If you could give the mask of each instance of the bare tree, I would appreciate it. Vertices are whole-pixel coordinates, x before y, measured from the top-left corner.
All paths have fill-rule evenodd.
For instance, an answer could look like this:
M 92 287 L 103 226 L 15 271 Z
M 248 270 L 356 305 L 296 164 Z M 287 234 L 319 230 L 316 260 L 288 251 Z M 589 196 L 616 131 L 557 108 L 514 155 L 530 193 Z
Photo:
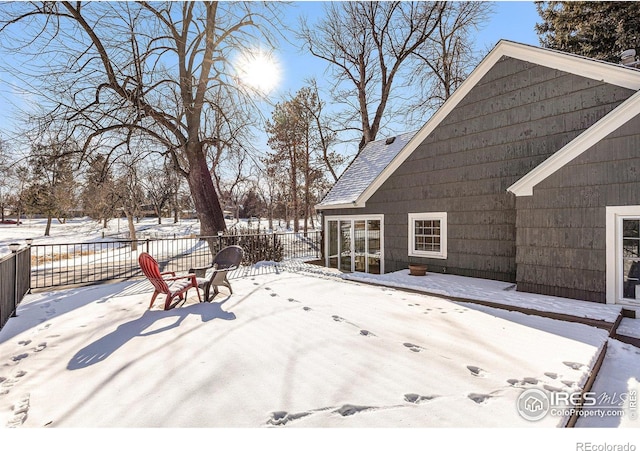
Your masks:
M 3 175 L 0 178 L 0 221 L 5 222 L 5 210 L 9 205 L 9 201 L 11 196 L 13 176 L 13 162 L 10 156 L 8 146 L 4 140 L 0 139 L 0 173 Z
M 186 177 L 204 236 L 225 229 L 224 218 L 205 155 L 209 148 L 220 144 L 224 138 L 209 133 L 216 129 L 206 125 L 207 121 L 225 116 L 210 113 L 222 109 L 210 93 L 236 95 L 242 88 L 237 85 L 230 60 L 260 36 L 265 37 L 266 24 L 275 23 L 277 4 L 269 2 L 86 2 L 4 3 L 1 7 L 0 34 L 14 33 L 2 42 L 9 51 L 31 50 L 39 65 L 47 61 L 45 70 L 34 64 L 27 72 L 40 78 L 28 77 L 33 88 L 46 93 L 50 121 L 70 127 L 69 135 L 84 140 L 83 157 L 94 148 L 99 139 L 109 155 L 129 147 L 127 143 L 132 136 L 143 135 L 161 144 L 173 162 L 174 168 Z
M 137 250 L 137 240 L 135 222 L 135 217 L 139 216 L 142 205 L 144 201 L 144 191 L 141 182 L 141 178 L 138 173 L 139 169 L 139 161 L 136 157 L 122 158 L 117 166 L 117 175 L 115 180 L 114 193 L 115 206 L 124 213 L 127 220 L 129 235 L 131 242 L 131 250 Z
M 426 111 L 437 109 L 450 97 L 458 86 L 462 83 L 477 64 L 478 60 L 474 51 L 474 44 L 471 32 L 478 29 L 487 20 L 493 9 L 492 2 L 472 1 L 466 2 L 447 2 L 435 32 L 430 35 L 424 47 L 413 55 L 417 62 L 414 66 L 411 78 L 417 81 L 422 91 L 417 103 L 412 106 L 411 110 L 418 113 L 422 120 Z
M 446 6 L 446 2 L 331 2 L 326 8 L 326 14 L 312 30 L 303 19 L 298 37 L 305 42 L 305 47 L 315 56 L 329 62 L 336 79 L 334 92 L 336 100 L 349 103 L 351 112 L 356 112 L 356 116 L 347 117 L 346 123 L 357 122 L 362 134 L 359 149 L 375 139 L 389 105 L 393 85 L 402 83 L 401 72 L 410 57 L 425 46 L 431 36 L 437 29 L 442 14 Z
M 147 165 L 142 171 L 142 176 L 139 180 L 139 183 L 144 192 L 145 200 L 151 204 L 158 218 L 158 224 L 162 224 L 162 214 L 166 207 L 168 207 L 177 196 L 179 190 L 180 182 L 179 176 L 170 163 L 170 161 L 165 160 L 162 165 L 155 164 Z

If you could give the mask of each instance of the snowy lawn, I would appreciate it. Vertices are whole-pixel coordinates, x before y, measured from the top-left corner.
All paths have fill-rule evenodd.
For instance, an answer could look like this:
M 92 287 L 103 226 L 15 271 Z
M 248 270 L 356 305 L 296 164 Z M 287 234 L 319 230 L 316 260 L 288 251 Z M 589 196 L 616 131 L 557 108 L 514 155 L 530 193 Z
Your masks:
M 186 305 L 164 312 L 158 303 L 148 311 L 151 290 L 147 282 L 128 282 L 28 295 L 0 334 L 0 425 L 28 428 L 53 427 L 402 427 L 556 427 L 564 424 L 565 418 L 550 415 L 537 422 L 524 421 L 516 412 L 516 400 L 525 388 L 535 387 L 572 392 L 580 388 L 607 336 L 605 331 L 588 326 L 457 303 L 429 296 L 341 280 L 327 275 L 285 271 L 274 266 L 262 265 L 242 269 L 233 281 L 234 295 L 219 295 L 213 303 L 198 304 L 193 290 Z M 616 348 L 623 358 L 639 360 L 636 347 Z M 625 420 L 617 419 L 617 426 L 626 426 Z

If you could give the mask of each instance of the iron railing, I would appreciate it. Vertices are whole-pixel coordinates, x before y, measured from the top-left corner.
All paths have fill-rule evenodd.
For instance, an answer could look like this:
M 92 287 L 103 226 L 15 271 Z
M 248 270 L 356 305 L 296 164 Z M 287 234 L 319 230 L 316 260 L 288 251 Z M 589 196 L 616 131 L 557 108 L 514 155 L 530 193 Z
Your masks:
M 149 252 L 159 263 L 162 271 L 185 272 L 194 267 L 208 265 L 219 250 L 229 245 L 240 245 L 245 253 L 244 264 L 249 264 L 264 260 L 278 261 L 295 259 L 307 261 L 321 258 L 322 231 L 311 231 L 306 233 L 276 233 L 227 235 L 203 237 L 188 237 L 135 240 L 118 240 L 57 244 L 39 244 L 31 246 L 31 288 L 36 289 L 74 285 L 99 283 L 112 280 L 128 279 L 142 276 L 137 259 L 140 252 Z
M 2 328 L 9 318 L 14 315 L 18 305 L 24 296 L 30 290 L 30 257 L 31 247 L 26 247 L 14 252 L 0 260 L 0 328 Z

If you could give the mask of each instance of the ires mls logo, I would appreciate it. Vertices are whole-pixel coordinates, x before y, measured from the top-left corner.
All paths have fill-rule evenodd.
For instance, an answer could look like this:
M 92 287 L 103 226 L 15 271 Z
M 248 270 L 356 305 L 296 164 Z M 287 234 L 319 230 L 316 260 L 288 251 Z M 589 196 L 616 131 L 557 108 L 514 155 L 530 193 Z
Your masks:
M 532 388 L 523 391 L 517 400 L 517 410 L 521 417 L 529 421 L 538 421 L 545 417 L 548 413 L 551 407 L 551 403 L 547 392 L 536 388 Z
M 529 421 L 538 421 L 548 415 L 566 417 L 577 415 L 584 417 L 590 416 L 605 417 L 620 417 L 626 414 L 634 421 L 637 417 L 637 393 L 634 389 L 626 393 L 614 394 L 601 393 L 600 395 L 594 392 L 577 392 L 547 391 L 536 388 L 530 388 L 522 392 L 517 400 L 517 411 L 522 418 Z

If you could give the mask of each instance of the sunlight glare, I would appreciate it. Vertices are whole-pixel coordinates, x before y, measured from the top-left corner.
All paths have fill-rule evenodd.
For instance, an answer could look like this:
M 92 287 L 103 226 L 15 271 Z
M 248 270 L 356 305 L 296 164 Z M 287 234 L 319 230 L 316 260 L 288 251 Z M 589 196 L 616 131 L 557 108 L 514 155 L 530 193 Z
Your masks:
M 257 91 L 262 94 L 268 94 L 277 87 L 280 81 L 280 69 L 278 63 L 272 54 L 259 50 L 255 50 L 251 51 L 247 50 L 239 56 L 237 67 L 239 77 L 243 84 Z

